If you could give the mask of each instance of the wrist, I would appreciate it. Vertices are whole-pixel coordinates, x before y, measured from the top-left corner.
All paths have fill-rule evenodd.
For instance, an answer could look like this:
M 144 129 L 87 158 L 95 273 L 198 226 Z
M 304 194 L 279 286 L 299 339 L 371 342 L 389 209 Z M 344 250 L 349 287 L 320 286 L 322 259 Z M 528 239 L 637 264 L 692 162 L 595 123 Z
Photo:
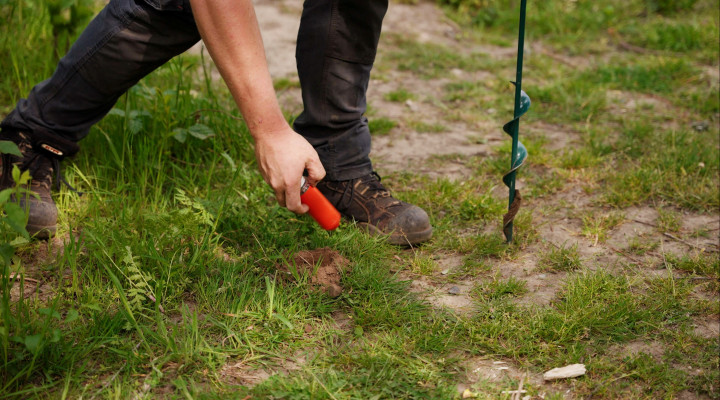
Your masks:
M 277 120 L 267 120 L 262 118 L 252 123 L 248 123 L 248 127 L 251 135 L 256 142 L 258 141 L 270 139 L 285 135 L 292 130 L 287 122 L 284 118 Z

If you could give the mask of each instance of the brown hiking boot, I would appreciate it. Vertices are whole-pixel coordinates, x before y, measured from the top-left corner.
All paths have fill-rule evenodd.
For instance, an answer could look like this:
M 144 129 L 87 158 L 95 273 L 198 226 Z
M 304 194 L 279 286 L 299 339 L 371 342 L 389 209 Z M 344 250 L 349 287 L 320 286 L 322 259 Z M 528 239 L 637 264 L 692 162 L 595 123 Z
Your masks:
M 389 235 L 388 242 L 397 245 L 415 245 L 429 240 L 432 235 L 432 230 L 427 213 L 419 207 L 395 199 L 381 183 L 379 175 L 374 172 L 366 176 L 346 181 L 321 181 L 316 186 L 345 217 L 354 219 L 372 235 Z
M 46 135 L 39 135 L 31 138 L 29 134 L 22 132 L 4 129 L 0 134 L 0 140 L 8 140 L 14 142 L 22 153 L 22 157 L 6 154 L 2 154 L 2 169 L 0 177 L 0 190 L 15 186 L 12 176 L 12 166 L 16 164 L 21 171 L 29 171 L 31 178 L 28 188 L 39 197 L 24 193 L 18 200 L 18 204 L 29 212 L 26 228 L 29 234 L 41 239 L 46 239 L 55 234 L 58 214 L 57 208 L 51 196 L 52 172 L 59 172 L 59 161 L 67 154 L 60 149 L 67 149 L 71 155 L 77 152 L 77 146 L 72 141 L 64 144 L 65 140 L 61 140 L 60 146 L 50 145 L 45 141 Z

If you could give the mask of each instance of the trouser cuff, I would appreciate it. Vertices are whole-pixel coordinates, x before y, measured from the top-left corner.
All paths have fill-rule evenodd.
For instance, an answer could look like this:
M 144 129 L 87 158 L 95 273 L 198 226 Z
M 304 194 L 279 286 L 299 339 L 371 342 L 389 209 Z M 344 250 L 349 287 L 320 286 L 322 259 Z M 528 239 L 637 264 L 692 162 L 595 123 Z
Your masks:
M 370 174 L 373 170 L 371 163 L 369 163 L 366 165 L 359 166 L 337 171 L 326 171 L 326 175 L 323 181 L 344 181 L 359 178 Z

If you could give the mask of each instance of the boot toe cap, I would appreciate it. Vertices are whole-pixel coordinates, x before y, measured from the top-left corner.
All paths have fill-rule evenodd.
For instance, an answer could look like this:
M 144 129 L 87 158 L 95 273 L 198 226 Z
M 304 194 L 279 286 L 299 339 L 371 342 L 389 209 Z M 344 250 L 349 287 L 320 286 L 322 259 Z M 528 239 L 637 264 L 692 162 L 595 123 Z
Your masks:
M 29 217 L 26 227 L 29 234 L 38 238 L 47 238 L 55 233 L 56 229 L 58 214 L 56 205 L 52 202 L 48 202 L 32 198 L 28 200 Z
M 394 244 L 403 245 L 414 245 L 429 240 L 432 236 L 432 228 L 428 215 L 422 208 L 408 204 L 404 209 L 393 218 L 388 221 L 384 231 L 391 232 L 389 241 Z

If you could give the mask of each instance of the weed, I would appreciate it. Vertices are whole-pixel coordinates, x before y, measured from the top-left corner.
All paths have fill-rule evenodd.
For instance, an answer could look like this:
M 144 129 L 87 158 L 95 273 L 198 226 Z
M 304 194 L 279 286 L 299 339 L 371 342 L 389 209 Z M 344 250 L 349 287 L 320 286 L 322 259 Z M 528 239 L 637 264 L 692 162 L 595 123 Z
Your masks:
M 563 271 L 568 272 L 580 269 L 582 268 L 582 262 L 578 250 L 577 243 L 568 247 L 564 244 L 560 247 L 552 246 L 550 250 L 542 254 L 538 264 L 539 271 Z
M 680 214 L 672 210 L 662 208 L 658 210 L 658 216 L 657 221 L 658 229 L 663 232 L 677 232 L 680 230 L 681 226 Z
M 437 262 L 430 256 L 424 255 L 420 255 L 416 254 L 413 258 L 410 263 L 410 267 L 412 272 L 422 275 L 430 275 L 435 272 L 437 266 Z
M 627 250 L 632 253 L 638 255 L 644 255 L 648 253 L 656 250 L 660 247 L 660 243 L 658 240 L 650 239 L 644 239 L 640 237 L 633 237 L 629 241 Z
M 505 280 L 501 280 L 496 277 L 492 281 L 483 283 L 477 286 L 472 289 L 472 295 L 479 299 L 496 300 L 508 296 L 517 297 L 527 293 L 527 285 L 526 281 L 511 277 Z
M 589 214 L 582 217 L 583 226 L 582 233 L 587 237 L 593 240 L 596 245 L 599 242 L 604 242 L 607 238 L 609 231 L 623 223 L 625 219 L 624 213 L 619 212 L 613 212 L 603 215 Z
M 714 279 L 720 279 L 720 261 L 715 255 L 699 252 L 695 252 L 691 254 L 679 256 L 672 254 L 666 254 L 665 256 L 667 264 L 673 268 L 694 274 L 710 277 Z

